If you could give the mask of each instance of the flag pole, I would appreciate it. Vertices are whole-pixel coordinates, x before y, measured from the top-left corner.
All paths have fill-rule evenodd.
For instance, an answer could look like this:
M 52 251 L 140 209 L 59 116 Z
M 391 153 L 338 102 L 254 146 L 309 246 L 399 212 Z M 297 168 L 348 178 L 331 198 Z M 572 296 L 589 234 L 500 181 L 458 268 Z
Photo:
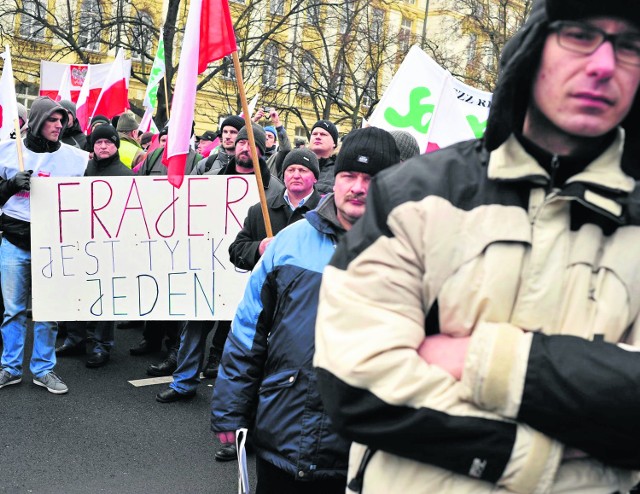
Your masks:
M 237 51 L 233 51 L 232 54 L 238 89 L 240 97 L 250 148 L 253 165 L 258 188 L 262 213 L 267 237 L 272 237 L 273 235 L 266 199 L 263 182 L 256 149 L 251 117 L 249 110 L 243 81 L 241 68 Z
M 14 120 L 15 131 L 16 133 L 16 145 L 19 168 L 19 171 L 24 171 L 24 162 L 22 144 L 22 139 L 20 130 L 19 117 Z
M 170 117 L 170 109 L 168 97 L 166 74 L 163 78 L 164 92 L 166 109 L 167 119 L 168 121 Z

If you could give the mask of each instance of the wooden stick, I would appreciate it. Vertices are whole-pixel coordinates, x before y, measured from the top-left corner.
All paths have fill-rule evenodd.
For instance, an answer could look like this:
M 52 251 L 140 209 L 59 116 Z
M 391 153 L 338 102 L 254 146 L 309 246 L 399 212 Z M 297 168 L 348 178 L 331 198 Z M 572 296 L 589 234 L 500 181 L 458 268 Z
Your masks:
M 167 121 L 170 117 L 170 110 L 168 96 L 167 82 L 166 73 L 163 79 L 164 89 L 165 103 L 166 107 Z
M 259 162 L 256 149 L 251 117 L 248 106 L 242 75 L 241 68 L 237 51 L 232 53 L 238 89 L 241 100 L 242 107 L 250 148 L 254 171 L 257 183 L 264 223 L 267 237 L 273 236 L 269 214 Z
M 14 124 L 16 135 L 16 144 L 18 160 L 19 168 L 20 171 L 24 171 L 24 162 L 22 144 L 22 139 L 20 129 L 19 117 L 14 120 Z

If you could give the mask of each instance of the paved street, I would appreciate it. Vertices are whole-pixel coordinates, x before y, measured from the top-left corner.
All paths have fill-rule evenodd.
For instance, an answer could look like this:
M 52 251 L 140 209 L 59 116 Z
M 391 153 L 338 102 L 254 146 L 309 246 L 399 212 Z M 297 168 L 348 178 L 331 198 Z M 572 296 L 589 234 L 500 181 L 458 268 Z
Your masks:
M 129 381 L 147 378 L 145 371 L 147 365 L 162 358 L 162 353 L 141 357 L 130 357 L 127 350 L 140 340 L 141 329 L 116 331 L 116 348 L 108 365 L 99 369 L 86 369 L 83 357 L 60 358 L 56 370 L 70 388 L 69 394 L 56 396 L 33 384 L 27 360 L 23 383 L 0 389 L 0 493 L 66 494 L 87 493 L 237 493 L 237 462 L 219 463 L 213 457 L 218 444 L 209 428 L 209 411 L 212 380 L 205 380 L 199 389 L 197 397 L 191 401 L 168 404 L 157 403 L 154 397 L 166 384 L 135 387 Z M 30 340 L 26 354 L 32 353 Z M 251 485 L 256 486 L 252 470 Z M 253 470 L 253 456 L 249 463 Z

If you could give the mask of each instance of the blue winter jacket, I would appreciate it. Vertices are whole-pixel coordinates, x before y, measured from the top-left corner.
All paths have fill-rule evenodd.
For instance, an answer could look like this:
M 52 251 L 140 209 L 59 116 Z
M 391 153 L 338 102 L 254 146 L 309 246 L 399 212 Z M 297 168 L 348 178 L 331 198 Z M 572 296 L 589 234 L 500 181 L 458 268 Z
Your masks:
M 243 299 L 238 308 L 224 351 L 212 401 L 212 428 L 214 432 L 232 431 L 246 426 L 252 435 L 257 455 L 300 480 L 346 477 L 349 443 L 335 433 L 322 404 L 316 385 L 316 376 L 312 364 L 315 346 L 315 323 L 322 272 L 334 253 L 338 237 L 345 232 L 335 218 L 335 203 L 331 194 L 302 220 L 282 230 L 269 245 L 250 277 Z

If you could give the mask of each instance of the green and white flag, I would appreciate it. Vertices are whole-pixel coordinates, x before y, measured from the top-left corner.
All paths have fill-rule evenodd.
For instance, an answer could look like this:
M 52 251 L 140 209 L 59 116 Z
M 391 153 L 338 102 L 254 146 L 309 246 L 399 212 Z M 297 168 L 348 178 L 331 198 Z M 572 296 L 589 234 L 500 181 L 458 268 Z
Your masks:
M 165 76 L 166 73 L 163 34 L 161 29 L 157 52 L 152 67 L 142 106 L 155 109 L 157 106 L 157 93 L 160 82 Z

